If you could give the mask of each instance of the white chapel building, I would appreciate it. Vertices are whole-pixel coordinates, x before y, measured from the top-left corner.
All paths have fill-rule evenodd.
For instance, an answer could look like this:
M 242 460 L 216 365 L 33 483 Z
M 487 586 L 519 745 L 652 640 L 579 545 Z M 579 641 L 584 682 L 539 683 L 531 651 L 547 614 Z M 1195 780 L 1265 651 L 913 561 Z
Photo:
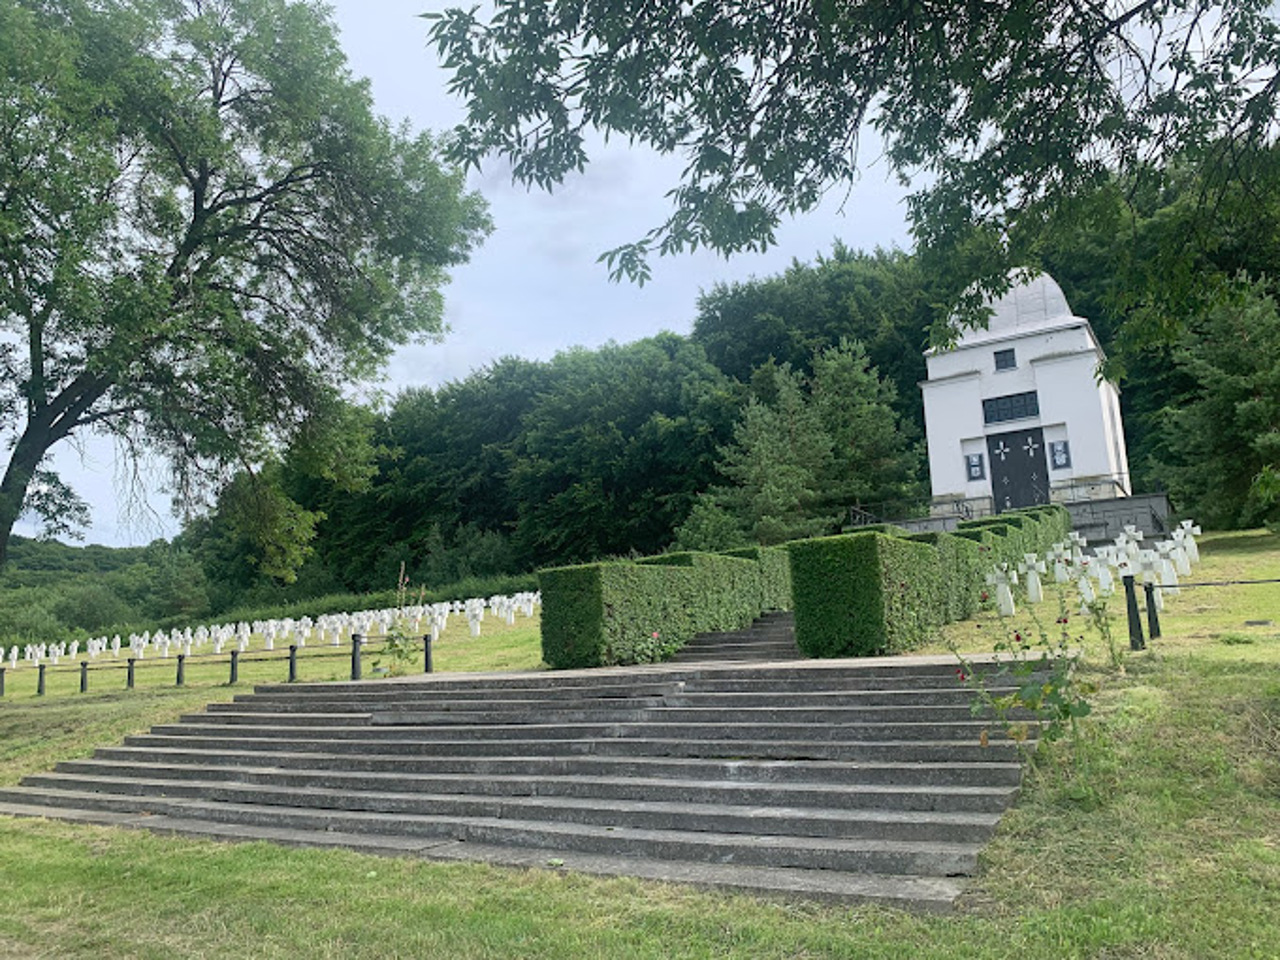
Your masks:
M 1131 489 L 1117 388 L 1096 373 L 1105 356 L 1087 319 L 1073 315 L 1058 284 L 1042 273 L 994 302 L 988 328 L 966 330 L 953 348 L 926 352 L 928 379 L 922 383 L 934 515 L 982 515 L 1043 503 L 1095 500 L 1129 496 Z

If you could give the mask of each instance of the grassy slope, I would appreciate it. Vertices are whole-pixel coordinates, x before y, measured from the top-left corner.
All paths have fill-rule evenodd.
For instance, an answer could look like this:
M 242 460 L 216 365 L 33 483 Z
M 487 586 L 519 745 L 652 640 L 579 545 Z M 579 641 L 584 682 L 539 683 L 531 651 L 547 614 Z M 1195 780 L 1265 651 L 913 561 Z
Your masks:
M 1280 626 L 1244 626 L 1246 619 L 1280 621 L 1280 586 L 1270 585 L 1186 591 L 1167 605 L 1164 638 L 1111 672 L 1101 640 L 1081 630 L 1093 676 L 1104 685 L 1079 740 L 1053 748 L 984 856 L 984 867 L 955 917 L 919 918 L 880 909 L 782 905 L 629 880 L 599 880 L 551 871 L 506 871 L 483 866 L 376 859 L 338 851 L 294 851 L 259 844 L 223 845 L 72 825 L 0 819 L 0 956 L 439 957 L 1160 957 L 1275 957 L 1280 947 Z M 169 717 L 222 690 L 157 691 L 85 700 L 72 697 L 0 704 L 0 783 Z M 1280 578 L 1280 539 L 1254 533 L 1209 538 L 1195 579 Z M 987 649 L 998 622 L 958 625 L 952 638 L 967 648 Z M 1058 615 L 1050 600 L 1041 619 Z

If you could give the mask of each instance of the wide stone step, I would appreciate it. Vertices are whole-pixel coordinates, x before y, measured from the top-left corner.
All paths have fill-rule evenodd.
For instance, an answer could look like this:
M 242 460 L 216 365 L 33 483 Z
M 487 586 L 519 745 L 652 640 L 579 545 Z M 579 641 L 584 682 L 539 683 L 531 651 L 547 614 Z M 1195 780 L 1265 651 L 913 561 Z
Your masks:
M 305 684 L 265 684 L 254 688 L 257 692 L 366 690 L 371 689 L 423 685 L 456 690 L 466 689 L 501 690 L 537 687 L 547 691 L 586 690 L 596 687 L 615 687 L 632 683 L 721 682 L 774 684 L 800 680 L 808 687 L 886 678 L 905 683 L 920 677 L 944 678 L 954 683 L 958 664 L 953 656 L 906 658 L 870 658 L 862 660 L 808 661 L 785 665 L 746 665 L 679 667 L 663 665 L 629 668 L 611 668 L 589 671 L 552 671 L 523 674 L 454 676 L 440 674 L 424 677 Z M 995 673 L 997 667 L 976 656 L 970 663 L 984 673 Z
M 665 725 L 680 724 L 711 726 L 731 721 L 738 726 L 756 724 L 769 727 L 811 724 L 833 727 L 870 723 L 937 723 L 970 720 L 976 715 L 969 704 L 950 705 L 913 705 L 810 707 L 776 707 L 727 709 L 719 707 L 677 707 L 657 706 L 638 710 L 588 711 L 566 710 L 519 713 L 499 711 L 433 711 L 393 709 L 371 714 L 373 725 L 509 724 L 524 725 L 549 724 L 639 723 Z M 226 718 L 240 717 L 237 722 L 253 723 L 266 718 L 273 721 L 277 714 L 224 714 Z M 1009 720 L 1027 719 L 1030 714 L 1008 711 Z
M 631 709 L 618 708 L 586 710 L 564 708 L 523 711 L 499 710 L 425 709 L 392 705 L 373 713 L 309 713 L 255 709 L 253 704 L 228 705 L 237 707 L 184 716 L 185 722 L 315 728 L 399 725 L 418 726 L 465 725 L 490 725 L 649 724 L 715 725 L 731 721 L 736 725 L 760 724 L 772 727 L 778 725 L 817 724 L 826 726 L 894 722 L 943 722 L 968 720 L 978 716 L 969 702 L 949 705 L 891 705 L 800 707 L 685 707 L 658 705 Z M 1026 712 L 1009 711 L 1009 719 L 1028 719 Z
M 396 789 L 407 784 L 379 783 L 377 789 L 352 790 L 321 783 L 284 784 L 209 780 L 158 780 L 130 777 L 82 777 L 64 774 L 45 774 L 24 779 L 24 786 L 37 789 L 106 794 L 143 798 L 153 796 L 269 806 L 366 811 L 412 815 L 570 822 L 617 828 L 807 837 L 862 838 L 986 843 L 1004 807 L 977 811 L 944 803 L 927 807 L 910 807 L 890 802 L 868 807 L 784 806 L 792 796 L 786 793 L 760 801 L 749 796 L 699 799 L 667 798 L 665 794 L 608 796 L 609 804 L 600 804 L 598 795 L 573 791 L 557 793 L 470 792 L 457 783 L 433 783 L 425 777 L 416 790 Z M 455 790 L 439 791 L 437 786 L 456 786 Z
M 290 738 L 245 736 L 242 732 L 231 742 L 223 729 L 207 734 L 188 733 L 176 735 L 157 733 L 125 737 L 125 744 L 132 747 L 257 751 L 279 751 L 285 744 L 297 749 L 344 755 L 467 756 L 580 756 L 705 758 L 739 760 L 758 759 L 792 760 L 796 759 L 863 762 L 898 760 L 904 762 L 982 761 L 993 758 L 1008 762 L 1018 757 L 1017 743 L 991 738 L 985 746 L 978 738 L 839 742 L 710 740 L 696 741 L 642 737 L 626 739 L 576 739 L 430 740 L 395 738 L 365 738 L 335 739 L 319 736 Z
M 786 676 L 763 677 L 755 670 L 725 676 L 727 668 L 717 667 L 713 676 L 692 676 L 667 682 L 626 687 L 614 683 L 601 688 L 587 685 L 539 685 L 538 679 L 547 675 L 534 673 L 529 681 L 516 684 L 487 685 L 479 682 L 463 684 L 437 680 L 438 674 L 406 680 L 373 680 L 352 682 L 281 684 L 260 685 L 254 689 L 254 696 L 298 698 L 315 697 L 327 700 L 351 698 L 373 700 L 408 696 L 421 697 L 488 699 L 522 695 L 539 699 L 576 698 L 587 696 L 645 696 L 669 693 L 778 693 L 855 692 L 861 690 L 902 689 L 971 689 L 973 684 L 962 684 L 957 677 L 960 669 L 954 659 L 946 668 L 925 673 L 861 672 L 854 676 L 829 675 L 817 670 L 812 677 L 796 676 L 785 665 L 771 668 Z M 988 679 L 1006 686 L 1010 681 L 993 672 Z M 691 666 L 680 672 L 701 673 L 709 671 Z
M 972 875 L 977 865 L 978 843 L 704 833 L 493 818 L 471 818 L 346 810 L 320 810 L 250 804 L 28 788 L 22 790 L 0 789 L 0 802 L 135 814 L 143 812 L 240 824 L 289 828 L 298 830 L 396 834 L 621 856 L 716 863 L 725 861 L 760 866 L 948 877 Z
M 804 723 L 764 725 L 753 723 L 632 723 L 491 724 L 477 725 L 443 724 L 406 724 L 393 714 L 372 716 L 370 725 L 323 724 L 325 737 L 336 740 L 355 738 L 364 740 L 397 739 L 430 742 L 440 740 L 471 740 L 490 741 L 512 739 L 563 740 L 601 740 L 643 738 L 672 739 L 689 742 L 732 741 L 746 744 L 776 740 L 820 742 L 841 742 L 926 739 L 979 740 L 985 732 L 989 738 L 996 736 L 991 724 L 978 720 L 843 723 L 827 726 Z M 282 724 L 273 716 L 271 724 L 262 724 L 259 718 L 245 718 L 243 723 L 225 722 L 236 715 L 201 715 L 178 724 L 160 725 L 152 729 L 154 733 L 172 736 L 222 737 L 229 747 L 238 737 L 291 739 L 308 726 Z
M 443 710 L 505 712 L 572 709 L 647 709 L 653 707 L 716 707 L 720 708 L 821 707 L 971 705 L 976 699 L 975 690 L 959 687 L 931 689 L 843 690 L 793 693 L 677 692 L 657 697 L 559 699 L 455 697 L 435 694 L 429 696 L 408 692 L 404 695 L 365 698 L 352 695 L 340 698 L 322 699 L 318 696 L 292 697 L 282 694 L 264 695 L 250 694 L 237 696 L 232 702 L 212 703 L 206 708 L 208 713 L 256 712 L 299 713 L 370 713 L 375 709 L 414 707 Z M 987 691 L 994 696 L 1017 689 L 1007 685 L 991 685 Z
M 110 775 L 139 770 L 138 776 L 154 769 L 176 778 L 201 776 L 200 770 L 222 770 L 234 778 L 244 766 L 273 770 L 327 770 L 397 774 L 440 773 L 465 774 L 476 777 L 503 776 L 600 776 L 710 780 L 755 783 L 825 783 L 837 788 L 852 784 L 1019 786 L 1023 767 L 1017 762 L 862 762 L 750 760 L 710 760 L 694 758 L 575 756 L 430 757 L 224 750 L 185 750 L 161 748 L 116 747 L 99 749 L 91 760 L 67 761 L 58 765 L 59 770 Z
M 189 782 L 254 784 L 285 789 L 332 789 L 348 793 L 469 794 L 487 797 L 534 796 L 619 801 L 659 801 L 687 804 L 709 803 L 845 810 L 890 810 L 998 813 L 1007 807 L 1018 788 L 1005 785 L 964 786 L 879 784 L 760 783 L 643 777 L 533 774 L 488 776 L 477 780 L 472 774 L 279 770 L 249 767 L 169 768 L 148 764 L 135 769 L 104 770 L 102 765 L 87 761 L 58 766 L 58 772 L 28 777 L 23 785 L 92 790 L 94 782 L 180 785 Z
M 723 889 L 790 900 L 796 897 L 842 903 L 871 903 L 915 911 L 947 912 L 963 888 L 959 879 L 764 867 L 721 863 L 700 863 L 631 857 L 625 858 L 563 850 L 529 848 L 379 834 L 302 830 L 241 824 L 232 826 L 193 817 L 50 808 L 26 804 L 0 804 L 0 815 L 39 817 L 57 815 L 80 822 L 143 829 L 211 840 L 256 840 L 288 846 L 349 849 L 376 855 L 416 856 L 443 861 L 472 860 L 523 868 L 565 869 L 601 876 L 625 876 Z

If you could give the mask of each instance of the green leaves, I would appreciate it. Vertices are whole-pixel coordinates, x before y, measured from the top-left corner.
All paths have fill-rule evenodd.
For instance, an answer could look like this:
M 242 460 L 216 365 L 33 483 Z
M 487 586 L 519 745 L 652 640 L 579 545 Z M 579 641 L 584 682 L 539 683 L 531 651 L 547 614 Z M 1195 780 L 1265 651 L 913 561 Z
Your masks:
M 1157 0 L 1124 7 L 1062 1 L 1045 4 L 726 4 L 567 2 L 548 5 L 498 0 L 487 24 L 472 10 L 451 9 L 430 18 L 429 33 L 469 114 L 452 141 L 452 157 L 475 166 L 495 153 L 511 164 L 518 180 L 550 188 L 584 165 L 582 133 L 590 127 L 686 157 L 682 180 L 671 192 L 672 212 L 645 237 L 606 256 L 613 275 L 644 279 L 646 256 L 708 246 L 724 253 L 768 247 L 780 217 L 811 208 L 827 189 L 857 180 L 859 139 L 869 127 L 882 139 L 889 163 L 902 180 L 916 187 L 908 207 L 920 246 L 955 264 L 939 302 L 944 317 L 958 304 L 976 322 L 982 296 L 1005 292 L 1009 267 L 1034 262 L 1041 244 L 1054 238 L 1049 222 L 1113 176 L 1206 162 L 1221 172 L 1223 183 L 1256 184 L 1256 173 L 1232 162 L 1242 151 L 1275 144 L 1280 36 L 1273 8 L 1264 0 Z M 1198 206 L 1212 216 L 1220 190 L 1203 194 Z
M 33 467 L 54 443 L 76 430 L 90 429 L 124 438 L 129 450 L 149 446 L 171 461 L 177 500 L 196 503 L 240 466 L 254 467 L 296 440 L 299 461 L 352 489 L 368 481 L 369 450 L 334 412 L 347 385 L 372 376 L 394 346 L 441 331 L 444 271 L 462 262 L 490 227 L 481 200 L 464 192 L 461 174 L 443 164 L 435 139 L 392 126 L 373 113 L 367 84 L 349 76 L 328 12 L 311 2 L 268 0 L 57 2 L 37 9 L 19 0 L 0 2 L 0 177 L 0 329 L 27 349 L 0 358 L 25 386 L 26 407 L 0 405 L 0 427 L 21 439 L 0 483 L 0 504 L 20 499 Z M 304 514 L 280 505 L 279 521 L 301 536 L 312 529 Z M 1 562 L 13 511 L 0 510 Z M 265 561 L 283 571 L 294 563 Z

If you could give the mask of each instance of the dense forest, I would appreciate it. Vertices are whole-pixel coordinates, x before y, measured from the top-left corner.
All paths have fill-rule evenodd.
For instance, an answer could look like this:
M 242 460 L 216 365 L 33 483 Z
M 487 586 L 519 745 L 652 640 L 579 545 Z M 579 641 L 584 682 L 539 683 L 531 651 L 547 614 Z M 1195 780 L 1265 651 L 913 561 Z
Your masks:
M 854 251 L 837 243 L 832 251 L 775 276 L 711 288 L 699 299 L 690 334 L 663 333 L 634 343 L 568 350 L 545 362 L 506 357 L 453 383 L 401 392 L 383 411 L 349 410 L 354 478 L 317 472 L 294 451 L 226 485 L 210 511 L 189 521 L 175 541 L 122 551 L 16 541 L 12 563 L 0 578 L 0 634 L 101 629 L 174 617 L 214 617 L 241 606 L 394 588 L 402 567 L 412 583 L 432 587 L 608 557 L 651 554 L 674 546 L 713 549 L 839 530 L 851 507 L 899 516 L 928 502 L 919 381 L 925 377 L 923 349 L 944 339 L 926 264 L 905 251 Z M 1274 296 L 1278 203 L 1255 204 L 1237 236 L 1221 237 L 1196 267 L 1229 278 L 1224 297 L 1193 307 L 1191 319 L 1165 335 L 1138 334 L 1157 323 L 1159 305 L 1127 301 L 1114 278 L 1155 235 L 1183 229 L 1181 196 L 1125 198 L 1124 230 L 1064 229 L 1040 263 L 1060 282 L 1075 312 L 1092 319 L 1120 381 L 1135 488 L 1167 488 L 1179 509 L 1215 526 L 1254 525 L 1280 517 L 1280 318 Z

